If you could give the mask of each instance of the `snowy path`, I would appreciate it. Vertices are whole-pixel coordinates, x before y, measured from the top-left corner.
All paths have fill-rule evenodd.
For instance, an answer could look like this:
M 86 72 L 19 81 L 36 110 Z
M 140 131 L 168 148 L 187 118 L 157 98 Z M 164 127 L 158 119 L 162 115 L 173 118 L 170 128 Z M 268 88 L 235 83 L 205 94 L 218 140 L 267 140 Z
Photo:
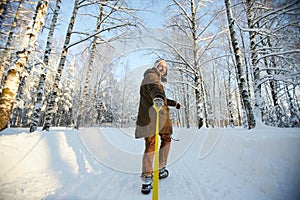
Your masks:
M 141 158 L 144 146 L 143 140 L 137 140 L 133 138 L 134 129 L 93 128 L 95 129 L 83 129 L 79 132 L 65 129 L 55 129 L 49 132 L 36 132 L 29 135 L 25 129 L 7 129 L 0 134 L 0 199 L 84 199 L 115 200 L 136 200 L 151 199 L 151 195 L 141 195 L 140 190 L 140 181 L 139 176 L 141 165 Z M 198 131 L 194 129 L 175 129 L 174 137 L 180 140 L 172 142 L 168 169 L 171 175 L 166 179 L 160 181 L 159 190 L 159 197 L 163 200 L 180 200 L 184 199 L 201 200 L 237 199 L 250 200 L 282 199 L 289 200 L 299 199 L 300 178 L 300 129 L 280 129 L 272 128 L 249 131 L 239 128 L 234 129 L 202 129 Z

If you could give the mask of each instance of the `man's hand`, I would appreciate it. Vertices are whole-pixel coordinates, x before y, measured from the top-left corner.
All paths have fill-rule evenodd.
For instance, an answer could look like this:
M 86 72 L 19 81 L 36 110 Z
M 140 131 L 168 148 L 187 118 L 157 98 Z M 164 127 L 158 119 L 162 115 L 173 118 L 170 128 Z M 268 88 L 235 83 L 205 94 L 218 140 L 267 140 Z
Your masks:
M 164 100 L 161 98 L 157 97 L 153 99 L 153 103 L 158 107 L 162 107 L 164 104 Z

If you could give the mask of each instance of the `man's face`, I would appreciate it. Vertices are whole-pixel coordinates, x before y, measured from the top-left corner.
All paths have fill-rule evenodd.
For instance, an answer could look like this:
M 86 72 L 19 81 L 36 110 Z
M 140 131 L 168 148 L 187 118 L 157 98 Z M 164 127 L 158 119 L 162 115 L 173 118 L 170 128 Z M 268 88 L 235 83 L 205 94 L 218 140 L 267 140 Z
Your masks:
M 165 61 L 162 61 L 158 64 L 157 68 L 159 71 L 162 77 L 163 76 L 165 75 L 167 71 L 167 67 L 168 67 L 166 62 Z

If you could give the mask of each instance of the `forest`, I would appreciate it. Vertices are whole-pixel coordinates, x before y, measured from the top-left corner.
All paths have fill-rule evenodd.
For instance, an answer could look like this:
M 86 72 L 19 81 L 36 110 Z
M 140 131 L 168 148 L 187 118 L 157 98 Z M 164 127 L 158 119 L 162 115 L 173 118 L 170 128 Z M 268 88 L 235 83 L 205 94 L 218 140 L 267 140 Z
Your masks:
M 168 96 L 181 103 L 183 109 L 170 111 L 173 124 L 180 127 L 198 127 L 203 121 L 204 127 L 243 127 L 249 129 L 262 125 L 278 127 L 300 127 L 300 2 L 296 0 L 173 0 L 163 1 L 164 20 L 161 28 L 151 28 L 142 17 L 156 10 L 160 1 L 150 0 L 139 2 L 124 0 L 1 0 L 0 5 L 0 99 L 0 130 L 10 127 L 26 127 L 31 133 L 41 126 L 44 131 L 56 126 L 73 127 L 78 128 L 96 126 L 129 127 L 135 126 L 139 99 L 139 81 L 135 81 L 134 76 L 139 69 L 133 69 L 126 59 L 126 52 L 134 52 L 143 51 L 146 57 L 154 58 L 148 67 L 152 67 L 155 59 L 162 58 L 168 62 L 169 67 L 167 88 Z M 158 47 L 153 47 L 152 42 Z

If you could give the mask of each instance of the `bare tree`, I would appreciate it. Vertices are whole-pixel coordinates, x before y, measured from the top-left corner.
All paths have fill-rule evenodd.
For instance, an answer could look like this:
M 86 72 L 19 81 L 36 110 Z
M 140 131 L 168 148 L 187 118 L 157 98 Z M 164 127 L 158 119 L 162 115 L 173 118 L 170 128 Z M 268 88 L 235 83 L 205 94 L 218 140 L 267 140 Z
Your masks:
M 136 37 L 136 35 L 132 33 L 132 28 L 138 27 L 138 23 L 137 19 L 134 14 L 135 9 L 131 9 L 127 7 L 126 1 L 113 1 L 116 3 L 110 3 L 106 0 L 101 0 L 103 1 L 99 2 L 100 6 L 99 14 L 97 18 L 97 23 L 96 28 L 93 33 L 79 40 L 64 46 L 64 51 L 66 51 L 70 48 L 74 46 L 89 40 L 89 39 L 93 39 L 91 46 L 92 46 L 90 51 L 87 74 L 85 84 L 83 90 L 83 95 L 80 100 L 79 113 L 77 119 L 77 123 L 76 127 L 79 128 L 81 119 L 83 115 L 85 107 L 85 101 L 89 95 L 90 80 L 93 68 L 94 63 L 94 59 L 97 53 L 96 49 L 97 45 L 102 44 L 109 43 L 115 40 L 128 40 L 132 37 Z M 50 102 L 53 102 L 49 104 L 47 109 L 48 113 L 47 115 L 46 122 L 43 129 L 48 130 L 50 126 L 51 122 L 51 118 L 50 112 L 53 112 L 55 95 L 52 93 L 52 98 L 50 98 Z M 76 9 L 88 6 L 95 5 L 95 2 L 81 2 L 83 3 Z M 100 35 L 105 32 L 110 32 L 111 37 L 105 36 Z M 74 31 L 72 31 L 68 34 L 77 33 Z M 57 85 L 59 82 L 58 78 L 55 84 Z M 103 9 L 106 8 L 107 12 Z M 56 86 L 53 88 L 57 88 Z
M 37 6 L 35 14 L 33 18 L 29 24 L 23 39 L 19 47 L 19 51 L 16 52 L 17 58 L 14 65 L 8 70 L 5 80 L 1 97 L 0 104 L 0 130 L 4 129 L 8 122 L 10 118 L 17 93 L 19 84 L 24 70 L 25 69 L 25 65 L 28 59 L 28 56 L 34 45 L 38 34 L 43 24 L 47 9 L 48 1 L 40 1 Z
M 248 128 L 251 129 L 255 127 L 255 118 L 252 107 L 248 92 L 247 86 L 245 78 L 245 73 L 243 67 L 241 54 L 238 42 L 236 35 L 236 32 L 234 26 L 234 21 L 232 13 L 230 0 L 225 0 L 226 10 L 229 28 L 230 35 L 231 37 L 231 42 L 235 57 L 238 72 L 237 75 L 239 83 L 239 91 L 242 98 L 242 99 L 246 113 L 248 122 Z
M 65 65 L 67 54 L 69 49 L 68 46 L 70 42 L 72 32 L 77 14 L 79 7 L 79 0 L 75 0 L 72 14 L 67 31 L 63 48 L 58 66 L 57 72 L 55 78 L 53 88 L 48 101 L 47 106 L 46 117 L 45 122 L 43 128 L 43 130 L 49 130 L 53 115 L 55 111 L 56 99 L 56 97 L 59 92 L 59 85 L 64 67 Z
M 81 119 L 82 117 L 84 122 L 84 112 L 83 112 L 85 104 L 86 99 L 88 98 L 89 92 L 90 81 L 93 68 L 94 59 L 96 55 L 96 52 L 99 35 L 95 35 L 93 38 L 90 56 L 89 59 L 88 68 L 85 83 L 83 91 L 83 95 L 81 100 L 80 101 L 79 112 L 76 123 L 77 123 L 76 126 L 77 130 L 80 126 Z M 104 7 L 101 3 L 98 17 L 95 32 L 100 32 L 101 28 L 102 20 L 104 12 Z M 105 2 L 105 0 L 103 0 L 101 1 Z
M 9 64 L 8 60 L 9 54 L 11 51 L 11 47 L 13 42 L 14 34 L 16 28 L 20 17 L 20 13 L 24 0 L 22 0 L 17 3 L 19 3 L 18 6 L 16 13 L 15 12 L 13 21 L 10 26 L 10 30 L 8 31 L 8 35 L 6 43 L 3 51 L 2 51 L 0 67 L 0 81 L 2 80 L 3 76 L 3 74 Z M 2 6 L 7 6 L 8 1 Z M 0 82 L 0 86 L 1 88 L 1 84 Z M 7 9 L 6 7 L 5 9 Z M 0 21 L 2 21 L 1 19 Z
M 180 64 L 178 69 L 189 76 L 193 82 L 189 85 L 195 89 L 195 93 L 197 116 L 197 125 L 199 129 L 204 124 L 208 127 L 208 116 L 207 99 L 205 85 L 205 81 L 203 75 L 204 71 L 203 66 L 204 58 L 203 58 L 205 50 L 207 50 L 215 39 L 219 32 L 212 34 L 209 33 L 208 29 L 216 19 L 218 17 L 219 13 L 209 16 L 209 20 L 205 21 L 205 23 L 200 25 L 201 19 L 208 16 L 203 8 L 207 5 L 202 1 L 196 1 L 192 0 L 186 1 L 173 0 L 173 4 L 168 7 L 175 14 L 169 17 L 171 17 L 168 27 L 177 32 L 180 32 L 184 40 L 181 39 L 178 44 L 174 44 L 173 39 L 161 42 L 167 46 L 174 55 L 174 59 L 173 62 Z
M 31 132 L 36 131 L 37 127 L 40 117 L 41 108 L 43 104 L 44 94 L 44 90 L 47 71 L 47 67 L 49 63 L 49 58 L 51 54 L 52 48 L 52 43 L 55 27 L 57 21 L 61 3 L 61 0 L 57 0 L 56 2 L 56 6 L 54 12 L 48 35 L 47 40 L 46 48 L 44 54 L 43 63 L 41 63 L 41 69 L 42 73 L 40 75 L 39 81 L 37 89 L 37 96 L 33 111 L 33 114 L 31 118 L 30 131 Z
M 7 13 L 8 7 L 10 3 L 10 0 L 4 0 L 0 1 L 0 29 L 2 28 L 2 24 L 4 20 Z
M 296 27 L 300 21 L 297 17 L 300 6 L 299 1 L 289 1 L 282 3 L 278 3 L 270 1 L 258 1 L 248 0 L 244 2 L 246 9 L 246 15 L 248 23 L 248 27 L 242 31 L 249 32 L 250 42 L 251 61 L 253 72 L 253 86 L 255 102 L 255 107 L 256 123 L 261 123 L 263 114 L 276 107 L 280 107 L 279 102 L 279 97 L 278 93 L 281 91 L 285 91 L 287 85 L 293 85 L 299 76 L 293 73 L 299 62 L 295 61 L 295 57 L 300 54 L 298 38 L 299 32 Z M 290 119 L 297 115 L 292 107 L 290 107 Z M 267 106 L 267 98 L 270 92 L 272 103 L 271 101 L 272 106 Z M 290 98 L 286 98 L 284 101 L 286 106 L 290 103 Z M 262 96 L 262 91 L 266 94 L 264 99 Z M 269 121 L 264 117 L 266 124 Z M 280 99 L 284 100 L 283 95 Z M 285 97 L 289 97 L 288 93 Z M 284 77 L 283 79 L 279 77 Z

